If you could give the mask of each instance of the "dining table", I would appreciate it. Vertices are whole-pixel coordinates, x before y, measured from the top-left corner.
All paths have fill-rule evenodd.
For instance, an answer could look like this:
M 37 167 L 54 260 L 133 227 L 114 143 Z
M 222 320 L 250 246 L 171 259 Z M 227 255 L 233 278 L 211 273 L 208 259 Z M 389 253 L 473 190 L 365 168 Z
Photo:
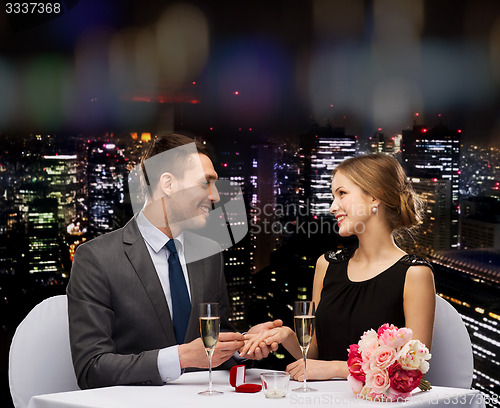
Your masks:
M 234 408 L 290 407 L 334 406 L 377 407 L 393 408 L 402 407 L 459 407 L 486 408 L 484 394 L 476 390 L 434 386 L 428 391 L 414 390 L 410 399 L 398 402 L 387 402 L 367 401 L 356 397 L 352 392 L 346 379 L 335 379 L 324 381 L 307 381 L 317 391 L 306 393 L 291 391 L 302 383 L 291 380 L 285 397 L 273 399 L 265 397 L 263 390 L 253 393 L 244 393 L 236 392 L 229 382 L 229 371 L 217 370 L 212 373 L 214 389 L 224 392 L 219 395 L 206 396 L 197 394 L 208 388 L 208 372 L 204 371 L 185 373 L 176 380 L 160 386 L 116 386 L 40 395 L 31 398 L 28 408 L 140 408 L 201 407 Z M 254 368 L 246 370 L 245 384 L 261 384 L 260 374 L 272 371 Z

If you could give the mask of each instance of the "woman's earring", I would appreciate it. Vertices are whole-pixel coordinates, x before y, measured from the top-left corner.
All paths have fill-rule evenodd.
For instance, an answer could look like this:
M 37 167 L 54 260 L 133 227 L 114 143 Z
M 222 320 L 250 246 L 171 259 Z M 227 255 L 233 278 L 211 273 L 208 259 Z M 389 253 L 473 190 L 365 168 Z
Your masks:
M 378 208 L 379 207 L 375 206 L 372 208 L 372 212 L 373 214 L 377 214 L 378 210 Z

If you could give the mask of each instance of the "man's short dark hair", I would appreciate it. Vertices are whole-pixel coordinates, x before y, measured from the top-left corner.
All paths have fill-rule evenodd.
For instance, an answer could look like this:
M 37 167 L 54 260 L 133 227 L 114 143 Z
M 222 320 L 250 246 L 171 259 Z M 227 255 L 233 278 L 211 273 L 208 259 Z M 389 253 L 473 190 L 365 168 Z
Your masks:
M 170 172 L 177 177 L 182 177 L 186 168 L 188 152 L 186 149 L 175 149 L 175 148 L 193 143 L 198 153 L 203 154 L 213 160 L 213 156 L 207 146 L 200 141 L 179 133 L 159 134 L 154 140 L 152 140 L 143 153 L 140 161 L 142 173 L 141 181 L 145 193 L 151 195 L 158 183 L 161 175 L 166 172 Z M 154 172 L 149 169 L 146 171 L 145 163 L 150 157 L 174 149 L 169 156 L 169 161 L 161 161 L 161 165 Z

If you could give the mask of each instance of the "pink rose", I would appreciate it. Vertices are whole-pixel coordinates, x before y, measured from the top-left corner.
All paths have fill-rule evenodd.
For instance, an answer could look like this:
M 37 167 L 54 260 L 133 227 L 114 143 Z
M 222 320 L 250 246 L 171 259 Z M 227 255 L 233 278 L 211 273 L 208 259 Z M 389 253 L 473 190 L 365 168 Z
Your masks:
M 347 381 L 351 388 L 354 394 L 358 394 L 362 389 L 364 385 L 364 382 L 358 380 L 351 375 L 348 375 L 347 380 Z
M 392 325 L 381 330 L 379 328 L 379 332 L 378 339 L 381 345 L 386 345 L 392 347 L 396 349 L 402 346 L 412 339 L 412 330 L 408 328 L 403 328 L 399 329 Z
M 361 352 L 362 360 L 363 360 L 362 367 L 365 373 L 370 370 L 370 363 L 372 355 L 379 346 L 377 338 L 375 336 L 375 338 L 368 341 L 364 344 L 364 348 L 363 349 L 360 345 L 359 351 Z
M 392 365 L 396 361 L 397 357 L 397 353 L 395 349 L 386 345 L 382 345 L 373 351 L 370 358 L 370 369 L 374 369 L 377 368 L 381 369 L 385 369 Z
M 422 377 L 422 372 L 419 370 L 405 370 L 399 363 L 395 363 L 389 367 L 390 385 L 393 389 L 402 393 L 409 393 L 418 386 Z
M 377 332 L 378 337 L 380 338 L 381 335 L 387 330 L 398 330 L 398 327 L 394 326 L 393 324 L 389 325 L 390 324 L 386 323 L 379 327 L 379 328 Z
M 390 384 L 390 379 L 387 370 L 384 370 L 376 368 L 376 369 L 370 371 L 366 373 L 366 384 L 372 388 L 375 393 L 383 393 L 389 388 Z
M 348 366 L 349 364 L 349 360 L 355 357 L 360 357 L 361 355 L 359 351 L 359 345 L 357 344 L 352 344 L 349 346 L 348 353 Z
M 396 390 L 394 388 L 390 387 L 389 388 L 387 392 L 387 399 L 390 401 L 398 402 L 402 402 L 407 399 L 411 396 L 411 392 L 404 393 Z
M 361 366 L 362 370 L 366 373 L 365 374 L 371 371 L 369 359 L 371 354 L 368 354 L 368 357 L 363 358 Z
M 365 379 L 365 374 L 362 368 L 363 361 L 361 355 L 359 351 L 359 346 L 356 344 L 350 344 L 348 351 L 348 358 L 347 363 L 350 374 L 358 381 L 362 382 L 364 385 Z
M 371 390 L 367 395 L 367 399 L 370 400 L 378 402 L 382 402 L 386 401 L 386 396 L 384 393 L 380 393 L 373 390 Z
M 362 363 L 363 363 L 361 356 L 354 356 L 356 357 L 351 357 L 348 361 L 348 368 L 350 375 L 354 377 L 356 380 L 360 381 L 364 384 L 366 377 L 365 373 L 362 367 Z
M 400 347 L 408 342 L 412 339 L 413 333 L 411 329 L 406 327 L 398 329 L 396 338 L 391 345 L 396 349 Z

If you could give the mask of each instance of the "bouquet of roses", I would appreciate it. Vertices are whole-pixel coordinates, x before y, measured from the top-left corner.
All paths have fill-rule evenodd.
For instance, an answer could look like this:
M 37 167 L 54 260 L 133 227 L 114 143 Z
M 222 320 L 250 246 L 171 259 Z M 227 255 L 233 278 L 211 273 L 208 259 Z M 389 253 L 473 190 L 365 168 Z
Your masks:
M 408 328 L 398 328 L 386 323 L 379 328 L 377 332 L 372 329 L 364 333 L 358 343 L 349 346 L 348 365 L 349 375 L 347 379 L 354 393 L 360 397 L 366 399 L 380 401 L 400 401 L 409 397 L 412 390 L 419 386 L 423 390 L 430 390 L 430 384 L 426 381 L 422 380 L 422 376 L 428 371 L 431 355 L 425 345 L 418 340 L 412 340 L 412 330 Z

